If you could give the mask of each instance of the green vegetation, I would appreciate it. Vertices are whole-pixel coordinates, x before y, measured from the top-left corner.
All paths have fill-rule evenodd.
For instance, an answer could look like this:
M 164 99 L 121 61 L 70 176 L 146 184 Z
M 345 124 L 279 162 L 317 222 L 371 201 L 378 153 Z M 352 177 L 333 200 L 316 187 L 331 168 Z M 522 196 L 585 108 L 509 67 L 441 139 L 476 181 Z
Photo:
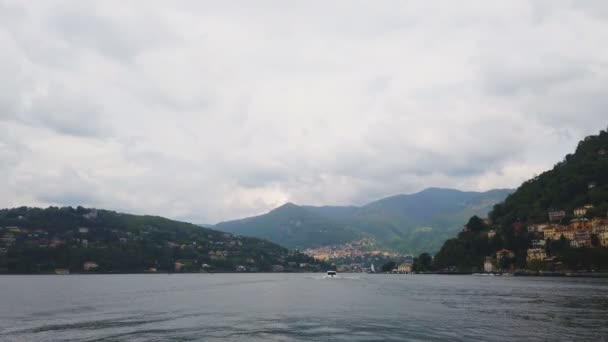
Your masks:
M 42 273 L 53 272 L 57 269 L 67 269 L 72 272 L 84 272 L 84 262 L 91 262 L 89 272 L 135 272 L 156 271 L 160 272 L 239 271 L 270 271 L 283 268 L 288 271 L 302 271 L 318 269 L 325 266 L 302 254 L 290 251 L 273 243 L 255 238 L 242 237 L 160 217 L 131 215 L 102 210 L 66 207 L 62 208 L 52 207 L 45 209 L 21 207 L 22 208 L 0 210 L 0 273 Z
M 593 204 L 594 208 L 587 213 L 588 217 L 605 216 L 608 210 L 608 132 L 602 131 L 599 135 L 591 136 L 580 142 L 574 154 L 569 154 L 551 170 L 547 171 L 536 177 L 525 182 L 502 203 L 495 206 L 490 215 L 491 220 L 498 225 L 505 226 L 511 225 L 516 222 L 538 223 L 547 221 L 547 212 L 551 209 L 565 210 L 569 215 L 575 208 L 588 204 Z M 572 218 L 571 214 L 567 218 Z
M 433 271 L 434 267 L 432 263 L 432 257 L 430 254 L 426 253 L 421 253 L 418 258 L 414 258 L 414 262 L 412 266 L 412 270 L 415 272 L 424 272 Z
M 320 207 L 286 204 L 266 214 L 241 220 L 221 223 L 217 225 L 218 229 L 239 234 L 264 238 L 288 247 L 302 249 L 341 244 L 352 241 L 368 238 L 376 242 L 374 249 L 381 249 L 403 253 L 418 253 L 424 251 L 437 251 L 443 242 L 461 229 L 461 223 L 472 215 L 486 215 L 493 205 L 504 199 L 511 190 L 494 190 L 482 193 L 474 192 L 464 192 L 456 190 L 431 188 L 412 195 L 399 195 L 386 198 L 361 207 L 352 207 L 326 206 Z
M 397 266 L 396 262 L 394 261 L 389 261 L 382 265 L 381 270 L 383 272 L 390 272 L 394 270 Z
M 437 269 L 455 271 L 480 271 L 486 257 L 495 256 L 497 251 L 505 249 L 513 252 L 514 256 L 497 260 L 496 267 L 503 269 L 514 268 L 538 270 L 546 269 L 593 270 L 608 270 L 608 249 L 601 247 L 597 234 L 591 234 L 590 247 L 576 248 L 562 236 L 559 240 L 547 239 L 542 248 L 550 262 L 542 262 L 532 259 L 527 261 L 527 252 L 539 238 L 539 234 L 528 231 L 527 227 L 534 224 L 549 223 L 548 213 L 554 211 L 564 211 L 565 217 L 559 219 L 561 226 L 582 221 L 591 226 L 587 220 L 595 219 L 597 226 L 605 227 L 605 220 L 608 210 L 608 132 L 602 130 L 599 135 L 589 136 L 579 143 L 575 153 L 567 156 L 550 170 L 525 182 L 503 202 L 495 205 L 489 216 L 489 222 L 485 222 L 478 217 L 472 217 L 457 237 L 446 241 L 441 249 L 435 256 L 434 265 Z M 571 221 L 574 217 L 574 209 L 587 205 L 589 209 L 584 216 Z M 492 237 L 488 237 L 491 229 L 496 234 Z
M 287 247 L 300 249 L 345 243 L 360 238 L 361 234 L 345 225 L 317 214 L 303 207 L 288 203 L 266 214 L 240 220 L 221 223 L 216 226 L 219 230 L 266 239 Z

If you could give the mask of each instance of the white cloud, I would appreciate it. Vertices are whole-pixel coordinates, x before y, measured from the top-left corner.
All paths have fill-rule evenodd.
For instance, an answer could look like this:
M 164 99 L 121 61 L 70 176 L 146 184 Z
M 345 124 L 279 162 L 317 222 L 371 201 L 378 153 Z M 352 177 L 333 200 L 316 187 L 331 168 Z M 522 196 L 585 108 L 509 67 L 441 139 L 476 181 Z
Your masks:
M 149 2 L 145 5 L 112 1 L 52 1 L 41 3 L 0 1 L 0 159 L 0 206 L 33 205 L 88 205 L 140 213 L 150 213 L 199 222 L 211 222 L 260 213 L 286 201 L 310 204 L 359 204 L 387 195 L 438 186 L 477 190 L 513 186 L 551 166 L 574 149 L 579 139 L 606 127 L 608 71 L 608 9 L 602 1 L 521 1 L 494 3 L 482 1 L 448 2 L 408 1 L 355 2 L 349 1 L 263 2 Z

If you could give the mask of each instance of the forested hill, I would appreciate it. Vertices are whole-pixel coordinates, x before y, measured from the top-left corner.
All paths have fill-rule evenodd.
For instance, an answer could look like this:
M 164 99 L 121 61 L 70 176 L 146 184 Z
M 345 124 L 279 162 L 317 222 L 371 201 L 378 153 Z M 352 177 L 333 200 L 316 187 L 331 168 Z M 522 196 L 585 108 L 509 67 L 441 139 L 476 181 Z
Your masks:
M 304 255 L 290 251 L 266 240 L 238 236 L 156 216 L 141 216 L 94 209 L 65 207 L 61 208 L 51 207 L 46 209 L 22 207 L 0 210 L 0 273 L 47 273 L 60 269 L 72 272 L 162 272 L 235 271 L 297 271 L 317 269 L 319 265 L 312 259 Z
M 519 221 L 538 223 L 547 221 L 547 212 L 552 209 L 557 210 L 563 210 L 567 213 L 572 213 L 575 208 L 590 204 L 594 206 L 588 214 L 592 216 L 605 215 L 608 210 L 608 131 L 601 131 L 599 135 L 589 136 L 579 143 L 574 154 L 569 154 L 551 169 L 532 179 L 525 182 L 502 203 L 496 205 L 490 214 L 490 218 L 497 224 L 506 225 Z
M 574 153 L 568 155 L 550 170 L 525 182 L 503 202 L 495 205 L 486 222 L 474 216 L 457 237 L 446 241 L 435 257 L 434 264 L 437 269 L 457 269 L 461 271 L 480 270 L 485 260 L 492 261 L 497 268 L 523 268 L 540 270 L 571 269 L 599 270 L 608 268 L 608 131 L 602 131 L 597 135 L 589 136 L 579 143 Z

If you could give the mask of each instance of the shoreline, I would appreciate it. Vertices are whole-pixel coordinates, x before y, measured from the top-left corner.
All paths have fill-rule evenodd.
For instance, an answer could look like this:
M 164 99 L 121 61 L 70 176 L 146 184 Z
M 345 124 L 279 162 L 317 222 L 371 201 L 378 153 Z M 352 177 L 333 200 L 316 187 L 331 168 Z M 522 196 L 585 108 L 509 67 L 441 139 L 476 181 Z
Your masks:
M 558 277 L 581 278 L 608 278 L 608 272 L 519 272 L 507 272 L 481 273 L 465 272 L 435 272 L 413 273 L 373 273 L 373 275 L 439 275 L 454 276 L 458 275 L 481 276 L 516 277 Z M 186 273 L 164 272 L 127 272 L 123 273 L 113 272 L 104 272 L 92 273 L 71 273 L 67 274 L 45 273 L 0 273 L 0 276 L 72 276 L 105 275 L 202 275 L 225 274 L 324 274 L 324 272 L 196 272 Z M 351 272 L 345 272 L 339 274 L 369 274 L 371 273 Z

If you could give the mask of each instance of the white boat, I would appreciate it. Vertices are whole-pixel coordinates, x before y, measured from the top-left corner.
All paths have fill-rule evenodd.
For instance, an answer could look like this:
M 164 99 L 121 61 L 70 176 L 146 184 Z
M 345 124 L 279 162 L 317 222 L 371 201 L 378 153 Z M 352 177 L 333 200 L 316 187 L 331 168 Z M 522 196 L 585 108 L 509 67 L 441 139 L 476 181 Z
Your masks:
M 336 276 L 337 272 L 336 274 L 336 271 L 327 271 L 327 276 L 332 278 Z
M 376 271 L 375 272 L 375 267 L 373 263 L 371 264 L 370 273 L 375 273 Z

